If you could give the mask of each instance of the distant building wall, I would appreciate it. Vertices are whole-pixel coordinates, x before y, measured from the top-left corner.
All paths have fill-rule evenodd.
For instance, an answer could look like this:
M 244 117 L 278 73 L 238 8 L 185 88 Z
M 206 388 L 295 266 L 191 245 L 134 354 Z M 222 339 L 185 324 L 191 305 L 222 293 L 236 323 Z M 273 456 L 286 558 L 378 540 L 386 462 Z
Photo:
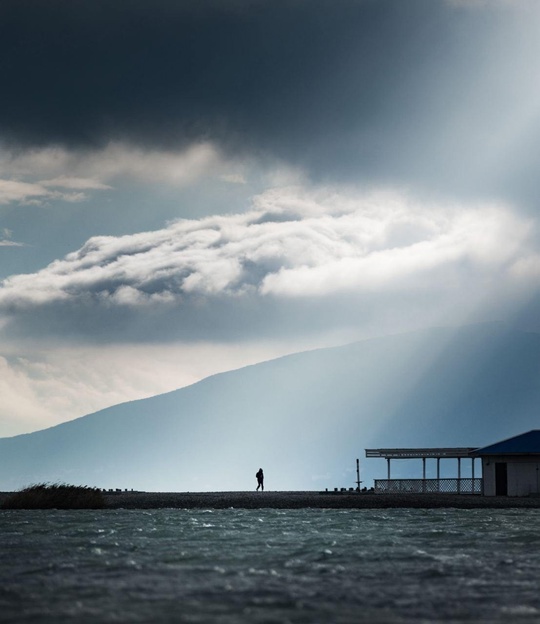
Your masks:
M 532 494 L 540 494 L 540 455 L 532 455 L 514 456 L 510 455 L 493 455 L 482 457 L 484 496 L 504 495 L 511 496 L 528 496 Z

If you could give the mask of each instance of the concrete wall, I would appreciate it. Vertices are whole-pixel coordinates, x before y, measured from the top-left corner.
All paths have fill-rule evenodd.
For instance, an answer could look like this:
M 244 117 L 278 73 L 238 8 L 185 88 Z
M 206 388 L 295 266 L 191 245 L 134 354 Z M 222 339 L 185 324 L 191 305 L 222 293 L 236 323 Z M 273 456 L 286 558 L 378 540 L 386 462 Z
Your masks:
M 482 458 L 483 481 L 484 489 L 484 495 L 489 496 L 496 496 L 496 488 L 495 467 L 496 463 L 507 463 L 507 496 L 527 496 L 531 494 L 540 494 L 540 455 L 530 455 L 528 456 L 491 456 Z

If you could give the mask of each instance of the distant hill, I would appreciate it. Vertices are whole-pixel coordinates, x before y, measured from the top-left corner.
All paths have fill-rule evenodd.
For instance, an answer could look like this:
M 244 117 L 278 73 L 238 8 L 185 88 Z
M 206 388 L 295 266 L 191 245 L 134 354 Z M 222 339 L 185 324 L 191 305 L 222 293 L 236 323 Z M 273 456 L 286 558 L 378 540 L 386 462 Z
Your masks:
M 456 329 L 441 328 L 363 341 L 351 345 L 296 354 L 207 378 L 187 388 L 143 400 L 121 404 L 39 432 L 0 439 L 0 490 L 10 490 L 30 483 L 46 481 L 159 491 L 241 490 L 255 488 L 255 471 L 264 467 L 267 489 L 320 489 L 354 485 L 355 457 L 361 458 L 362 472 L 369 486 L 373 477 L 385 477 L 385 461 L 363 459 L 365 447 L 428 446 L 480 446 L 540 426 L 540 335 L 507 330 L 497 325 L 479 325 Z M 395 474 L 412 467 L 396 461 Z

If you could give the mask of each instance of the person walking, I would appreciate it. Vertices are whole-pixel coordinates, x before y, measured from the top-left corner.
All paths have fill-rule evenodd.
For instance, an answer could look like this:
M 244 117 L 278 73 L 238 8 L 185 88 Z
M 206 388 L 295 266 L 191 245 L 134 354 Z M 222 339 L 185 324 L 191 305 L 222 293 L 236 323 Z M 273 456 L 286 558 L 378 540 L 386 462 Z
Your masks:
M 264 474 L 262 468 L 259 468 L 258 473 L 257 471 L 256 476 L 258 484 L 256 490 L 257 492 L 261 487 L 261 491 L 264 491 Z

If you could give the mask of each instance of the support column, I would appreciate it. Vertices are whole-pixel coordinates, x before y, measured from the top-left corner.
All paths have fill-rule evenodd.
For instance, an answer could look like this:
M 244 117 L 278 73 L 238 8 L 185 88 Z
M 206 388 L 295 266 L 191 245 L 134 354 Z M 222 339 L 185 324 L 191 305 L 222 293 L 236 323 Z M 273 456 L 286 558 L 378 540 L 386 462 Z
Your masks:
M 473 456 L 471 459 L 471 464 L 472 484 L 472 489 L 471 493 L 474 494 L 475 494 L 475 459 Z
M 425 493 L 426 489 L 426 458 L 424 457 L 422 457 L 423 470 L 422 483 L 422 492 Z
M 440 493 L 440 459 L 438 456 L 437 461 L 437 489 Z
M 391 478 L 391 459 L 389 458 L 387 458 L 387 479 L 390 480 Z
M 461 493 L 461 458 L 459 457 L 457 458 L 458 462 L 458 474 L 457 487 L 458 493 Z

